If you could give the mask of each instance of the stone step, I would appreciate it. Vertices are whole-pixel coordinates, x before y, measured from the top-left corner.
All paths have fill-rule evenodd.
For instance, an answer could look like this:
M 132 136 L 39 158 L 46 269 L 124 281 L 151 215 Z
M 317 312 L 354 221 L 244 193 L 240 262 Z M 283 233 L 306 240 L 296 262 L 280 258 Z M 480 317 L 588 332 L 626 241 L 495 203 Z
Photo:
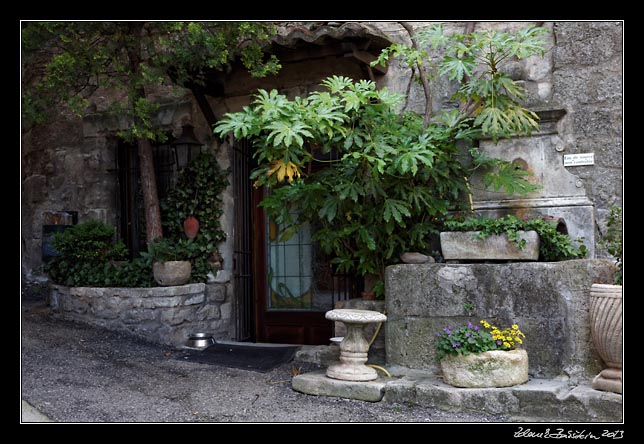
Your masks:
M 530 379 L 527 383 L 505 388 L 457 388 L 444 383 L 437 377 L 405 377 L 388 382 L 385 387 L 384 402 L 411 402 L 421 406 L 434 407 L 444 411 L 453 412 L 487 413 L 497 415 L 502 415 L 513 421 L 594 422 L 621 422 L 623 418 L 622 396 L 615 393 L 598 391 L 591 388 L 589 383 L 570 387 L 567 380 L 537 379 Z
M 382 400 L 385 393 L 386 380 L 379 378 L 374 381 L 359 382 L 334 379 L 326 377 L 326 370 L 320 370 L 295 376 L 292 380 L 292 385 L 293 389 L 302 393 L 313 395 L 346 398 L 372 402 L 376 402 Z
M 327 378 L 323 370 L 295 376 L 292 381 L 293 390 L 312 395 L 339 397 L 374 402 L 381 401 L 389 403 L 412 403 L 420 406 L 436 408 L 447 412 L 480 413 L 504 416 L 510 421 L 525 422 L 623 422 L 622 395 L 591 389 L 590 382 L 571 387 L 568 380 L 544 379 L 530 379 L 527 383 L 511 387 L 499 388 L 457 388 L 444 383 L 439 377 L 421 372 L 415 372 L 402 376 L 387 378 L 382 377 L 373 382 L 361 382 L 341 381 Z

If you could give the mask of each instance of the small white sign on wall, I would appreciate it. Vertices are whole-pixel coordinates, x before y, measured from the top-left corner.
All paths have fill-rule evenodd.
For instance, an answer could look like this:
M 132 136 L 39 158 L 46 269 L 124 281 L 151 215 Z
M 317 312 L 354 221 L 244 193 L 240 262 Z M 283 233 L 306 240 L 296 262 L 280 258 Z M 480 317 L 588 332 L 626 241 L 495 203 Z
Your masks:
M 575 166 L 594 165 L 594 153 L 582 153 L 578 154 L 567 154 L 563 156 L 563 162 L 564 166 Z

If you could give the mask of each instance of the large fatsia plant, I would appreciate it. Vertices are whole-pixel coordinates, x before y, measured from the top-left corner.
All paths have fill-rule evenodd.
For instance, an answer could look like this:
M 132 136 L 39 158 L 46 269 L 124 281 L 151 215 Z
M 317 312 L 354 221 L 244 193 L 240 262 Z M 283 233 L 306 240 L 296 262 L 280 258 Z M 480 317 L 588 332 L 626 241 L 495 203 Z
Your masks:
M 227 113 L 215 128 L 215 133 L 253 140 L 258 167 L 251 173 L 256 187 L 265 186 L 268 190 L 261 204 L 276 223 L 283 224 L 282 240 L 292 236 L 303 223 L 312 222 L 317 228 L 313 238 L 330 255 L 340 271 L 374 274 L 381 278 L 374 291 L 383 294 L 384 266 L 395 262 L 403 251 L 427 250 L 430 237 L 438 231 L 449 210 L 460 208 L 469 189 L 467 178 L 475 169 L 486 168 L 485 183 L 497 189 L 525 194 L 537 188 L 525 179 L 528 173 L 505 161 L 484 156 L 474 148 L 473 141 L 483 133 L 497 137 L 514 133 L 529 133 L 537 124 L 510 124 L 515 120 L 501 119 L 491 125 L 482 114 L 500 102 L 484 99 L 480 90 L 472 87 L 459 89 L 459 94 L 472 94 L 466 99 L 478 105 L 476 116 L 467 109 L 446 111 L 426 124 L 422 116 L 412 112 L 398 112 L 404 97 L 376 87 L 375 82 L 332 76 L 321 82 L 325 90 L 291 100 L 276 91 L 259 90 L 250 104 L 237 113 Z M 504 80 L 492 82 L 489 86 L 506 97 L 505 102 L 515 100 L 506 92 L 513 89 Z M 456 57 L 448 51 L 446 57 Z

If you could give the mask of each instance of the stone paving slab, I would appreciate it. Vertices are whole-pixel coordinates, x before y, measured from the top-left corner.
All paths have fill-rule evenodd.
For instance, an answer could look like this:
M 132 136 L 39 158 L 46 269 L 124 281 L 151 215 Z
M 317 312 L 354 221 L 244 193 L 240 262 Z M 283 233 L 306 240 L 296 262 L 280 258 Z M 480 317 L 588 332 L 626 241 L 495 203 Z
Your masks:
M 360 400 L 364 401 L 377 402 L 382 400 L 385 393 L 385 387 L 389 378 L 379 377 L 377 380 L 364 382 L 346 381 L 328 378 L 324 370 L 302 374 L 297 376 L 292 379 L 292 385 L 293 389 L 299 392 L 312 395 L 337 397 Z

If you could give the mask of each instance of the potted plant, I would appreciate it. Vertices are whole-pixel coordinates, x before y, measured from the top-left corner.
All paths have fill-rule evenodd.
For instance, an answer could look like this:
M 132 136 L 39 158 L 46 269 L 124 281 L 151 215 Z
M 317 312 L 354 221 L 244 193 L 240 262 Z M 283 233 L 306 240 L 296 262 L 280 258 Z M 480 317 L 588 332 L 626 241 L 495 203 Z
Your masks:
M 190 260 L 194 252 L 193 244 L 191 240 L 185 241 L 181 240 L 175 241 L 165 238 L 158 238 L 148 244 L 148 250 L 152 258 L 153 264 L 153 275 L 156 282 L 162 286 L 174 286 L 186 284 L 190 280 L 192 268 Z
M 592 381 L 593 389 L 622 393 L 622 351 L 623 339 L 622 306 L 623 293 L 622 288 L 623 271 L 622 267 L 623 263 L 621 219 L 621 208 L 611 206 L 611 211 L 608 219 L 607 230 L 602 239 L 601 244 L 616 260 L 616 270 L 612 284 L 606 284 L 596 283 L 591 286 L 590 299 L 590 323 L 593 342 L 601 358 L 607 367 L 598 374 Z
M 437 333 L 435 344 L 437 355 L 445 382 L 456 387 L 505 387 L 525 383 L 528 379 L 528 355 L 524 349 L 519 348 L 523 342 L 524 335 L 516 324 L 502 329 L 489 324 L 486 320 L 481 320 L 482 328 L 470 322 L 466 325 L 454 327 L 450 326 L 444 328 L 441 332 Z
M 513 215 L 508 215 L 498 219 L 480 217 L 458 218 L 446 221 L 444 225 L 449 231 L 440 232 L 441 249 L 443 257 L 447 260 L 530 260 L 555 261 L 582 258 L 586 255 L 586 247 L 582 244 L 576 247 L 570 237 L 557 231 L 555 221 L 538 218 L 522 220 Z

